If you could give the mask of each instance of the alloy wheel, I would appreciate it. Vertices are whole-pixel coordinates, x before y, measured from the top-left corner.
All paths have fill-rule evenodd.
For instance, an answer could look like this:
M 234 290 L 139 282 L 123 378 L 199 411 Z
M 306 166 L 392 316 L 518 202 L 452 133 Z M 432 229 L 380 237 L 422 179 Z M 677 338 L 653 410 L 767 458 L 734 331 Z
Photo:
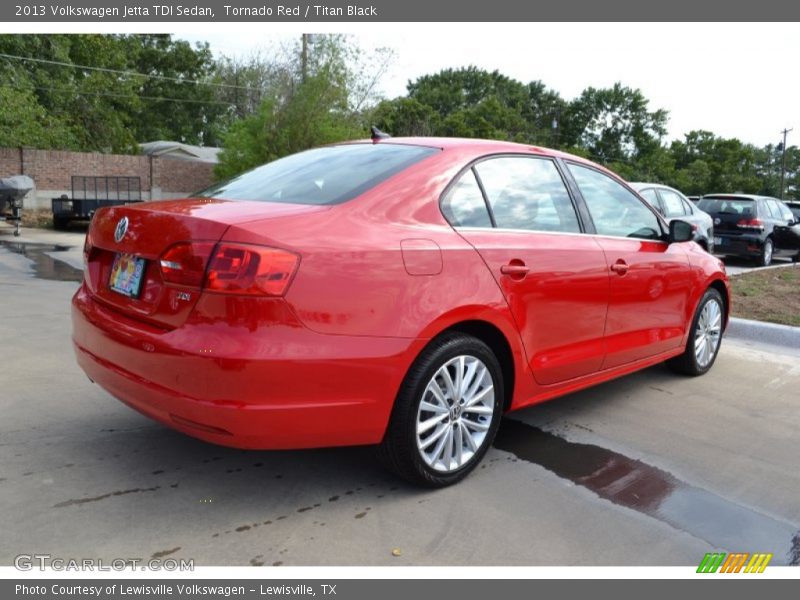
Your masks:
M 710 298 L 703 307 L 697 322 L 695 333 L 695 342 L 694 346 L 695 356 L 698 365 L 701 369 L 705 369 L 711 362 L 715 356 L 720 343 L 722 327 L 722 308 L 719 303 L 715 298 Z
M 421 457 L 428 466 L 434 470 L 445 473 L 455 471 L 466 465 L 485 443 L 495 415 L 495 395 L 494 384 L 490 371 L 480 359 L 469 355 L 460 355 L 449 360 L 436 371 L 427 384 L 418 408 L 416 423 L 416 444 Z

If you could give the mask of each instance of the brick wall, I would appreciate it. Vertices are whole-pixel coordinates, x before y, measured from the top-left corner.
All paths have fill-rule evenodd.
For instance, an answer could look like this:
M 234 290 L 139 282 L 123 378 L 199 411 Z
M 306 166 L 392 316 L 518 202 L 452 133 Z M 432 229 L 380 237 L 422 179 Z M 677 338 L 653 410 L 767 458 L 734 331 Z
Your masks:
M 33 208 L 50 208 L 50 198 L 70 192 L 72 175 L 121 176 L 139 176 L 141 181 L 143 199 L 157 199 L 167 197 L 178 197 L 206 187 L 213 182 L 213 164 L 166 157 L 156 157 L 141 155 L 122 155 L 12 148 L 0 148 L 0 177 L 24 174 L 34 179 L 36 190 L 25 199 L 25 206 Z

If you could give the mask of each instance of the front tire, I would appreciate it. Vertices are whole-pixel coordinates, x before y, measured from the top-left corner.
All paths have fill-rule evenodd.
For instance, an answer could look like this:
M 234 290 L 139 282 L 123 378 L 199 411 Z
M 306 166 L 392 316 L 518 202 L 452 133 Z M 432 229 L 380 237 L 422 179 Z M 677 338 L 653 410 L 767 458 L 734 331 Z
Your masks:
M 724 302 L 720 292 L 713 288 L 709 288 L 705 293 L 698 306 L 691 325 L 691 330 L 684 353 L 677 357 L 669 360 L 667 364 L 674 370 L 680 373 L 693 376 L 703 375 L 713 366 L 719 351 L 723 332 L 722 327 L 724 316 Z
M 495 355 L 485 343 L 472 336 L 454 332 L 442 335 L 426 347 L 410 368 L 401 386 L 384 439 L 378 449 L 379 458 L 394 473 L 415 484 L 433 488 L 451 485 L 466 477 L 479 463 L 493 442 L 501 419 L 504 393 L 502 371 Z

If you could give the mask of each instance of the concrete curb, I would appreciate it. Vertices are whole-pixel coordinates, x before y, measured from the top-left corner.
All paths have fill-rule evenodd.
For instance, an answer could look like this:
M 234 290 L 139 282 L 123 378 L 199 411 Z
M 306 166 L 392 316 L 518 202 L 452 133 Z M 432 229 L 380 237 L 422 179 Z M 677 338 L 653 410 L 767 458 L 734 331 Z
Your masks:
M 737 340 L 750 341 L 800 350 L 800 327 L 796 327 L 731 317 L 725 336 Z

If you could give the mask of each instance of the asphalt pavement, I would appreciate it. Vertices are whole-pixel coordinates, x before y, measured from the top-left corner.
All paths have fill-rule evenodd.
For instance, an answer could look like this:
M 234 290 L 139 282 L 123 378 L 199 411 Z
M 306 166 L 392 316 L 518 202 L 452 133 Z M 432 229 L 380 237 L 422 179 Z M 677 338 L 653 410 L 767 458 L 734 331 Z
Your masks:
M 69 301 L 80 279 L 82 233 L 26 232 L 15 239 L 0 225 L 0 291 L 2 296 L 0 387 L 2 414 L 0 421 L 0 564 L 9 566 L 20 553 L 46 553 L 64 558 L 190 558 L 202 565 L 697 565 L 707 551 L 774 552 L 773 565 L 800 561 L 800 473 L 796 464 L 800 441 L 800 362 L 789 350 L 727 337 L 714 369 L 704 377 L 687 379 L 659 366 L 509 415 L 484 463 L 461 484 L 439 491 L 415 489 L 381 470 L 368 447 L 296 451 L 243 451 L 213 446 L 178 433 L 137 414 L 88 381 L 75 364 L 70 342 Z

